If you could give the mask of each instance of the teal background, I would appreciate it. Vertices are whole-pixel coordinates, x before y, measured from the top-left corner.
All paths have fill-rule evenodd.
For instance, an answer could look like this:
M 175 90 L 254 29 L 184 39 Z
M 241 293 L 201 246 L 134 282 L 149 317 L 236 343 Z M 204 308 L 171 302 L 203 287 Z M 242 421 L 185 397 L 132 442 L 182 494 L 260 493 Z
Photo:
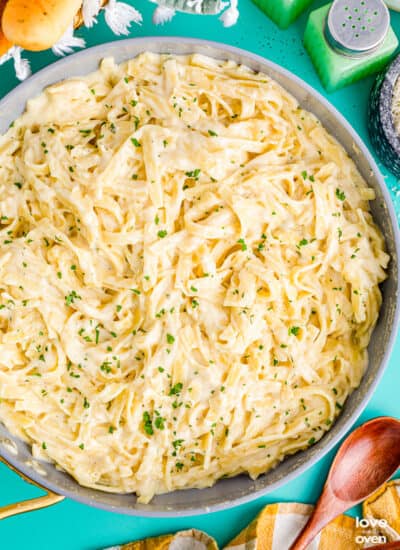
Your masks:
M 331 451 L 323 460 L 283 488 L 253 502 L 230 510 L 201 516 L 171 519 L 147 519 L 125 516 L 99 510 L 67 500 L 51 508 L 7 519 L 0 522 L 0 548 L 43 550 L 93 550 L 112 545 L 192 527 L 204 530 L 216 538 L 221 545 L 227 542 L 252 520 L 265 504 L 278 501 L 291 501 L 314 502 L 318 496 L 335 451 Z M 217 17 L 203 17 L 177 14 L 171 23 L 156 27 L 152 24 L 151 16 L 155 6 L 146 0 L 127 0 L 143 13 L 143 25 L 131 27 L 130 36 L 168 35 L 182 36 L 215 40 L 246 49 L 270 59 L 301 77 L 329 99 L 350 122 L 366 143 L 370 146 L 366 129 L 366 112 L 369 93 L 373 81 L 372 77 L 345 89 L 328 95 L 323 90 L 302 44 L 302 38 L 308 11 L 288 30 L 281 31 L 249 0 L 240 0 L 240 18 L 236 26 L 224 30 Z M 389 365 L 382 381 L 358 423 L 379 415 L 389 415 L 400 417 L 400 377 L 398 364 L 400 359 L 400 338 L 398 340 Z M 41 491 L 23 482 L 2 464 L 0 470 L 0 506 L 20 500 L 40 495 Z M 80 29 L 77 34 L 85 38 L 88 47 L 117 39 L 106 26 L 101 15 L 98 25 L 91 29 Z M 0 68 L 0 98 L 18 84 L 11 62 Z M 30 60 L 34 72 L 57 59 L 51 52 L 25 54 Z M 400 216 L 400 183 L 380 165 L 386 181 Z M 391 11 L 394 28 L 400 38 L 400 14 Z M 312 5 L 313 10 L 326 2 L 316 1 Z

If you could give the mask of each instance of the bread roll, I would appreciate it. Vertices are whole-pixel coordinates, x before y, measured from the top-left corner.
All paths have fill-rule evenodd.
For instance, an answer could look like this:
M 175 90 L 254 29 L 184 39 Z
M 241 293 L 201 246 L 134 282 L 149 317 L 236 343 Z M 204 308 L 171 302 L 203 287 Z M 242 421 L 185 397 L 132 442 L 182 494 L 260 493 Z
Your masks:
M 6 4 L 2 18 L 2 26 L 3 32 L 6 38 L 13 43 L 25 49 L 35 51 L 41 51 L 53 46 L 61 37 L 72 22 L 75 15 L 82 4 L 82 0 L 9 0 Z
M 4 34 L 1 29 L 1 24 L 0 27 L 0 56 L 1 56 L 5 53 L 12 47 L 12 43 L 8 41 L 4 35 Z M 7 0 L 0 0 L 0 23 L 1 21 L 2 16 Z

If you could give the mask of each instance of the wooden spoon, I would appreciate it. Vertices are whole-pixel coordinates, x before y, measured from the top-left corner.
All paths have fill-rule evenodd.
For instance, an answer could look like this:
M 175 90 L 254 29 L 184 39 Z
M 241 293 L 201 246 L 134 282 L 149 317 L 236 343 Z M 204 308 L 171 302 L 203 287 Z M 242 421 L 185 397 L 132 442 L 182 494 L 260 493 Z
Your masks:
M 400 541 L 395 541 L 387 543 L 372 546 L 371 549 L 372 550 L 399 550 L 400 548 Z
M 308 522 L 289 550 L 304 550 L 308 545 L 325 526 L 339 515 L 361 502 L 376 491 L 383 483 L 389 480 L 400 466 L 400 421 L 390 417 L 378 417 L 362 425 L 349 435 L 340 448 L 333 462 L 322 493 Z

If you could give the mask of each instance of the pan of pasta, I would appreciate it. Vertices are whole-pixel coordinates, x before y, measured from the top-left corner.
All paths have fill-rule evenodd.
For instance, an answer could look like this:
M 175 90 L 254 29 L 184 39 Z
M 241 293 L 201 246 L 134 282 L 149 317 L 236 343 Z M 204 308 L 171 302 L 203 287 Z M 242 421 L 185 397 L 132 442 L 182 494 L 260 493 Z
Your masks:
M 181 515 L 207 512 L 242 503 L 273 490 L 309 467 L 338 442 L 361 412 L 384 370 L 396 330 L 398 311 L 398 228 L 390 198 L 378 169 L 364 144 L 341 115 L 303 81 L 266 60 L 232 47 L 190 39 L 144 38 L 101 45 L 57 62 L 18 87 L 0 103 L 0 454 L 11 467 L 48 490 L 47 497 L 0 510 L 0 517 L 54 503 L 65 496 L 109 510 L 136 515 Z

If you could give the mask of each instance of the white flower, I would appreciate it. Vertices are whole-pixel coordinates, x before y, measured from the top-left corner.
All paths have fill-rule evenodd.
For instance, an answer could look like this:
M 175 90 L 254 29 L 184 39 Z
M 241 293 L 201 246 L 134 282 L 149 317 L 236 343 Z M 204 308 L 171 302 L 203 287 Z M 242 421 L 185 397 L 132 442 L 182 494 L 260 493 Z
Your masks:
M 154 24 L 158 25 L 159 24 L 163 24 L 167 22 L 172 21 L 171 20 L 175 14 L 175 10 L 174 9 L 167 6 L 158 6 L 155 10 L 153 14 L 152 20 Z
M 231 3 L 229 8 L 225 11 L 223 13 L 219 18 L 222 22 L 224 27 L 229 27 L 234 25 L 237 21 L 239 16 L 239 12 L 237 6 L 238 0 L 231 0 Z
M 71 25 L 64 34 L 61 38 L 52 48 L 53 53 L 58 56 L 63 56 L 69 54 L 73 52 L 73 48 L 84 48 L 86 44 L 82 38 L 75 37 L 73 33 L 73 26 Z
M 16 74 L 17 78 L 22 81 L 29 77 L 31 73 L 30 65 L 28 60 L 21 57 L 22 48 L 16 46 L 12 46 L 3 56 L 0 57 L 0 65 L 2 65 L 11 59 L 13 59 L 14 63 L 14 67 Z
M 142 20 L 142 16 L 136 9 L 129 5 L 115 0 L 109 0 L 109 2 L 105 8 L 105 18 L 106 22 L 113 32 L 118 35 L 128 35 L 131 24 L 134 23 L 140 24 Z
M 101 8 L 101 0 L 83 0 L 82 13 L 85 26 L 89 28 L 93 26 L 97 21 L 96 17 L 99 13 Z

